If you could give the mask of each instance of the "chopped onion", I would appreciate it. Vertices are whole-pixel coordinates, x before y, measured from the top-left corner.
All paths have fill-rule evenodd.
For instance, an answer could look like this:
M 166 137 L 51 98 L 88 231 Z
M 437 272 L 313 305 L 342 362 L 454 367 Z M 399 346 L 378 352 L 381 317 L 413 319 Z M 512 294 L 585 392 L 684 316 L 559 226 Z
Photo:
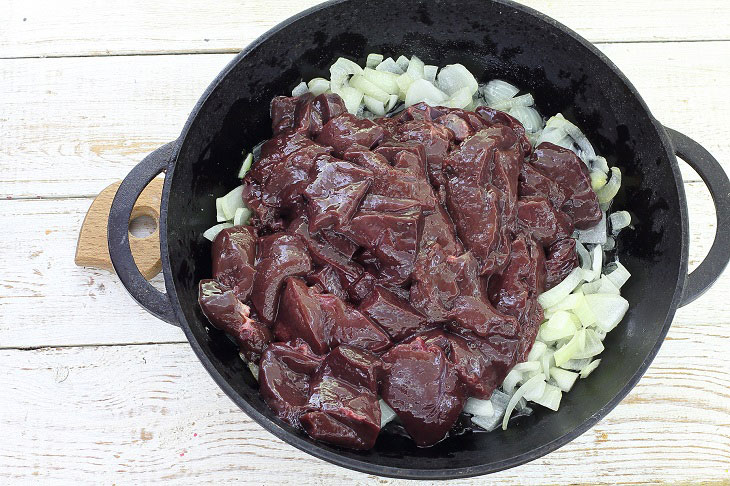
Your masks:
M 560 339 L 574 335 L 578 329 L 573 314 L 563 310 L 559 310 L 552 315 L 547 321 L 540 326 L 539 333 L 540 339 L 547 342 L 553 342 Z
M 398 85 L 399 89 L 399 99 L 405 100 L 407 91 L 411 85 L 414 81 L 414 80 L 408 73 L 404 73 L 395 80 Z
M 573 144 L 572 140 L 568 136 L 564 129 L 558 127 L 546 125 L 542 131 L 541 134 L 536 143 L 538 145 L 544 142 L 549 142 L 567 149 L 571 149 Z
M 578 353 L 574 354 L 572 359 L 576 359 L 591 358 L 601 353 L 605 349 L 599 337 L 598 337 L 593 329 L 589 328 L 585 330 L 585 340 L 583 348 Z
M 615 268 L 604 276 L 608 279 L 619 289 L 627 282 L 631 275 L 627 269 L 618 261 L 613 264 Z
M 463 409 L 464 412 L 474 415 L 481 416 L 491 417 L 494 413 L 494 408 L 492 402 L 489 400 L 485 400 L 472 397 L 468 398 Z
M 516 391 L 508 403 L 502 423 L 502 429 L 506 430 L 509 418 L 517 403 L 524 395 L 537 387 L 544 386 L 545 383 L 543 374 L 539 374 L 528 380 L 521 386 Z
M 581 268 L 585 269 L 587 270 L 591 268 L 592 264 L 591 258 L 590 254 L 583 244 L 579 241 L 576 241 L 576 249 L 579 259 Z
M 534 387 L 532 387 L 524 393 L 523 400 L 534 401 L 540 399 L 544 392 L 547 384 L 545 381 L 545 376 L 541 373 L 535 376 L 539 376 L 541 378 Z M 522 406 L 525 408 L 526 404 Z
M 389 93 L 369 81 L 362 75 L 354 75 L 349 82 L 350 86 L 360 91 L 365 95 L 369 96 L 383 103 L 387 102 L 389 98 Z
M 217 198 L 216 201 L 216 218 L 218 222 L 224 222 L 228 220 L 222 208 L 222 198 Z
M 253 154 L 249 153 L 244 160 L 238 174 L 238 178 L 240 179 L 244 178 L 246 174 L 247 174 L 251 167 L 253 162 Z
M 586 230 L 578 230 L 578 241 L 584 244 L 598 244 L 603 245 L 606 241 L 607 237 L 606 228 L 606 215 L 604 210 L 601 220 L 593 227 Z
M 427 81 L 422 79 L 416 79 L 409 87 L 406 96 L 405 103 L 407 107 L 422 101 L 429 100 L 432 102 L 441 103 L 447 99 L 447 96 L 443 92 Z
M 513 107 L 509 110 L 509 114 L 518 120 L 524 127 L 527 132 L 535 133 L 543 129 L 543 120 L 538 111 L 531 107 L 519 105 Z
M 412 56 L 409 62 L 408 67 L 406 71 L 412 79 L 416 80 L 423 79 L 424 75 L 424 64 L 417 56 Z
M 398 94 L 394 94 L 389 96 L 389 99 L 385 106 L 385 111 L 386 113 L 391 111 L 397 104 L 399 100 Z
M 406 72 L 408 68 L 410 62 L 409 59 L 402 55 L 396 60 L 396 64 L 400 67 L 403 72 Z
M 239 226 L 248 224 L 249 219 L 252 215 L 252 211 L 246 207 L 237 208 L 233 219 L 233 226 Z
M 472 96 L 478 91 L 478 83 L 470 71 L 466 67 L 461 64 L 452 64 L 444 67 L 439 71 L 437 78 L 437 84 L 439 88 L 448 95 L 453 95 L 458 91 L 464 88 L 468 88 L 469 95 Z
M 515 107 L 519 106 L 523 106 L 528 107 L 534 105 L 534 99 L 530 93 L 516 97 L 499 101 L 492 104 L 490 106 L 495 109 L 503 111 L 509 110 Z
M 574 359 L 575 355 L 583 349 L 585 344 L 585 329 L 579 329 L 573 336 L 569 342 L 559 348 L 554 355 L 556 366 L 560 366 L 569 360 Z
M 555 383 L 562 391 L 567 392 L 571 390 L 574 384 L 578 377 L 578 373 L 570 371 L 557 367 L 552 367 L 550 370 L 550 377 Z
M 363 99 L 365 106 L 369 111 L 375 115 L 379 116 L 383 116 L 385 113 L 385 108 L 382 102 L 367 95 L 364 95 Z
M 398 76 L 389 72 L 377 71 L 370 68 L 366 68 L 363 74 L 364 78 L 377 87 L 391 95 L 399 93 L 399 87 L 396 81 Z M 351 81 L 350 84 L 354 86 Z
M 612 234 L 616 235 L 624 228 L 628 227 L 631 223 L 631 218 L 630 214 L 626 211 L 618 211 L 613 213 L 609 216 L 609 220 Z
M 373 68 L 379 65 L 383 60 L 384 55 L 375 53 L 372 53 L 367 55 L 366 62 L 366 66 L 369 68 Z
M 598 170 L 606 174 L 609 172 L 609 168 L 607 160 L 601 156 L 596 156 L 591 160 L 591 165 L 594 170 Z
M 380 399 L 379 404 L 381 412 L 381 428 L 385 426 L 388 423 L 395 419 L 397 416 L 394 410 L 382 399 Z
M 543 354 L 541 359 L 542 363 L 542 371 L 546 377 L 550 377 L 550 371 L 554 364 L 554 350 L 548 348 Z
M 258 381 L 259 377 L 259 366 L 252 362 L 247 362 L 248 367 L 250 371 L 254 378 Z
M 455 108 L 464 109 L 468 107 L 472 102 L 473 98 L 469 87 L 465 87 L 460 89 L 455 93 L 444 103 L 444 105 L 451 108 Z
M 529 362 L 537 361 L 543 354 L 547 350 L 547 345 L 543 342 L 536 340 L 533 345 L 528 355 L 527 360 Z
M 233 227 L 233 224 L 226 222 L 223 223 L 220 223 L 213 226 L 206 230 L 203 234 L 204 237 L 212 242 L 221 230 Z
M 594 192 L 598 190 L 604 186 L 607 182 L 607 175 L 603 171 L 597 170 L 593 170 L 590 172 L 591 186 Z
M 592 254 L 592 267 L 593 277 L 591 281 L 599 278 L 600 277 L 603 264 L 603 247 L 599 244 L 594 247 Z
M 559 408 L 562 396 L 562 392 L 559 388 L 549 384 L 546 384 L 544 388 L 543 394 L 538 398 L 532 401 L 541 405 L 554 411 L 557 411 Z
M 601 188 L 596 193 L 600 204 L 604 204 L 610 202 L 615 196 L 620 188 L 622 180 L 621 170 L 617 167 L 611 167 L 611 172 L 612 174 L 610 180 Z
M 564 363 L 560 368 L 570 370 L 579 371 L 591 361 L 590 357 L 585 359 L 572 359 Z
M 240 208 L 245 206 L 242 198 L 243 186 L 239 185 L 228 193 L 220 198 L 221 200 L 220 207 L 227 221 L 232 220 L 235 214 L 236 209 Z
M 292 95 L 293 97 L 297 97 L 302 95 L 308 92 L 308 87 L 306 82 L 303 81 L 297 85 L 292 91 Z
M 511 84 L 501 80 L 492 80 L 485 85 L 482 89 L 482 93 L 481 93 L 487 104 L 491 104 L 500 101 L 514 97 L 520 90 Z
M 374 70 L 393 73 L 397 75 L 403 74 L 406 71 L 400 67 L 392 58 L 393 57 L 388 57 L 374 68 L 376 69 Z
M 330 89 L 330 81 L 326 79 L 322 78 L 314 78 L 308 82 L 308 86 L 309 92 L 316 96 L 324 93 Z
M 433 84 L 437 83 L 436 82 L 436 79 L 438 68 L 437 66 L 431 65 L 424 65 L 423 71 L 424 73 L 424 79 L 425 79 Z
M 616 241 L 614 237 L 612 236 L 608 236 L 606 240 L 606 242 L 603 246 L 605 251 L 610 251 L 614 249 L 615 247 Z
M 619 295 L 609 294 L 590 294 L 585 297 L 596 318 L 596 326 L 607 332 L 612 330 L 621 320 L 627 311 L 629 306 L 628 301 Z
M 525 372 L 536 371 L 540 371 L 540 363 L 533 361 L 528 361 L 516 364 L 512 369 L 516 371 L 524 373 Z
M 554 287 L 538 296 L 538 302 L 545 308 L 557 303 L 571 293 L 582 281 L 582 276 L 581 269 L 577 268 L 572 271 L 564 280 Z
M 596 319 L 595 315 L 593 311 L 586 300 L 584 295 L 580 295 L 576 306 L 573 312 L 583 326 L 586 327 L 596 324 Z
M 585 378 L 587 377 L 597 368 L 601 361 L 601 359 L 598 359 L 591 362 L 582 369 L 580 371 L 580 376 L 581 378 Z
M 580 153 L 578 154 L 584 162 L 594 159 L 596 156 L 593 146 L 578 127 L 563 117 L 562 113 L 559 113 L 548 120 L 546 126 L 554 126 L 562 128 L 574 141 L 580 149 Z
M 522 381 L 523 375 L 521 372 L 514 370 L 510 370 L 510 371 L 505 378 L 502 383 L 502 387 L 506 393 L 511 395 L 514 389 L 519 382 Z
M 361 103 L 363 99 L 363 93 L 359 90 L 349 86 L 342 86 L 336 89 L 332 89 L 334 93 L 339 95 L 342 99 L 348 112 L 352 114 L 357 114 L 360 108 Z
M 344 86 L 350 75 L 362 74 L 363 70 L 358 64 L 346 58 L 340 57 L 330 68 L 330 79 L 332 91 L 339 95 L 338 89 Z M 355 113 L 350 111 L 348 107 L 348 112 Z

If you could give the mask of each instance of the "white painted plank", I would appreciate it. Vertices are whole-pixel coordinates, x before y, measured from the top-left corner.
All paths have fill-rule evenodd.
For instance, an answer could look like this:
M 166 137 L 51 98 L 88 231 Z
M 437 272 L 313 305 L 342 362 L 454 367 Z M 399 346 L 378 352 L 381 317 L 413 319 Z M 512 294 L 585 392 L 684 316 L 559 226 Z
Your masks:
M 233 52 L 239 50 L 267 30 L 286 18 L 319 2 L 315 0 L 250 0 L 246 1 L 220 0 L 213 5 L 205 2 L 162 0 L 157 1 L 131 0 L 99 3 L 92 0 L 67 0 L 63 2 L 49 2 L 41 0 L 12 0 L 3 8 L 6 13 L 0 33 L 0 58 L 23 57 L 176 52 Z M 666 0 L 659 5 L 629 0 L 587 3 L 583 0 L 526 0 L 521 2 L 562 22 L 593 42 L 606 42 L 729 39 L 730 3 L 714 0 Z
M 41 200 L 0 200 L 0 227 L 13 229 L 0 233 L 0 248 L 4 249 L 0 264 L 0 348 L 162 342 L 186 340 L 181 331 L 150 316 L 130 298 L 115 276 L 106 272 L 76 267 L 73 260 L 77 236 L 90 199 Z M 707 191 L 698 183 L 686 184 L 690 210 L 690 225 L 692 229 L 690 264 L 696 266 L 711 245 L 716 225 L 714 213 Z M 730 301 L 720 297 L 730 291 L 730 272 L 724 276 L 706 296 L 689 308 L 694 309 L 679 325 L 708 322 L 714 325 L 726 321 L 730 311 Z M 160 286 L 162 278 L 158 276 L 154 281 Z
M 57 59 L 0 60 L 0 197 L 43 197 L 91 195 L 124 176 L 145 155 L 178 135 L 189 112 L 208 83 L 232 55 L 180 55 Z M 730 170 L 730 142 L 723 129 L 730 106 L 730 76 L 730 42 L 720 43 L 618 44 L 601 47 L 629 76 L 643 95 L 657 118 L 669 126 L 684 131 L 702 143 Z
M 4 431 L 0 447 L 0 474 L 7 482 L 52 480 L 56 482 L 123 484 L 159 481 L 219 483 L 242 480 L 247 484 L 269 484 L 275 476 L 277 484 L 331 484 L 362 484 L 374 482 L 375 478 L 326 464 L 288 446 L 248 419 L 213 383 L 186 343 L 150 346 L 124 346 L 0 351 L 0 417 Z M 723 323 L 701 328 L 673 327 L 654 364 L 626 400 L 590 431 L 558 451 L 525 466 L 495 474 L 487 479 L 502 484 L 644 484 L 660 480 L 685 481 L 726 479 L 730 455 L 730 435 L 727 428 L 730 418 L 730 368 L 720 342 L 730 339 L 730 329 Z M 407 485 L 404 481 L 379 479 L 378 484 Z M 478 478 L 458 484 L 484 484 L 485 478 Z

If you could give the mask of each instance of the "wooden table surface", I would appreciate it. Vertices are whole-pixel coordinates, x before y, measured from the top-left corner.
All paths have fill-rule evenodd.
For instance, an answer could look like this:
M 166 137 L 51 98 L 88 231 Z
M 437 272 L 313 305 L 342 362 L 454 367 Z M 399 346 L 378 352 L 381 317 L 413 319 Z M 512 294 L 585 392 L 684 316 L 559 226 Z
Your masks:
M 337 484 L 404 484 L 342 469 L 313 458 L 276 439 L 242 413 L 212 382 L 179 330 L 151 317 L 131 300 L 113 274 L 75 267 L 73 257 L 79 227 L 95 193 L 124 176 L 145 154 L 178 136 L 188 113 L 206 86 L 235 53 L 277 22 L 313 4 L 314 0 L 221 0 L 213 2 L 171 0 L 65 1 L 1 0 L 0 9 L 0 343 L 0 483 L 132 484 L 156 481 Z M 730 478 L 730 274 L 726 273 L 705 296 L 679 311 L 657 358 L 629 396 L 594 428 L 561 449 L 524 466 L 459 484 L 724 483 Z M 730 170 L 730 3 L 725 0 L 613 0 L 531 0 L 523 2 L 559 20 L 595 43 L 628 75 L 660 121 L 697 139 Z M 690 267 L 698 265 L 711 245 L 716 225 L 711 198 L 696 174 L 685 166 L 683 171 L 689 203 L 691 234 Z

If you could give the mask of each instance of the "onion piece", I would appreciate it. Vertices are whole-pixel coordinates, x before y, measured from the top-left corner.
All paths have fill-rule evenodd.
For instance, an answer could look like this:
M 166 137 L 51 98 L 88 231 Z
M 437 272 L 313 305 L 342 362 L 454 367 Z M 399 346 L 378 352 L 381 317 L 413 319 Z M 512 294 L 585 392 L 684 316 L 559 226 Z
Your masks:
M 452 108 L 466 109 L 472 102 L 473 98 L 469 87 L 465 87 L 460 89 L 456 92 L 446 101 L 444 103 L 445 106 Z
M 386 113 L 391 111 L 397 104 L 399 100 L 399 96 L 397 94 L 393 94 L 389 96 L 389 99 L 385 106 L 385 111 Z
M 607 183 L 596 192 L 600 204 L 604 204 L 610 202 L 618 192 L 620 188 L 622 180 L 622 175 L 620 169 L 617 167 L 611 167 L 611 177 Z
M 385 108 L 384 104 L 380 101 L 367 95 L 363 95 L 363 101 L 365 106 L 369 111 L 375 115 L 380 116 L 385 116 Z
M 396 63 L 401 69 L 404 73 L 407 71 L 410 62 L 409 59 L 402 55 L 396 60 Z
M 293 97 L 297 97 L 302 95 L 308 92 L 308 86 L 306 82 L 302 81 L 292 90 L 292 95 Z
M 581 295 L 578 300 L 578 302 L 574 310 L 573 309 L 573 313 L 578 319 L 584 328 L 595 324 L 597 319 L 593 311 L 586 300 L 584 295 Z
M 533 344 L 532 348 L 528 354 L 527 361 L 531 362 L 539 360 L 547 348 L 547 345 L 543 342 L 536 340 Z
M 245 206 L 242 198 L 243 186 L 239 185 L 228 193 L 220 198 L 221 200 L 220 207 L 227 221 L 232 220 L 235 214 L 236 209 Z
M 538 296 L 538 302 L 545 308 L 557 303 L 571 293 L 582 281 L 582 274 L 580 268 L 576 268 L 562 281 L 554 287 Z
M 594 192 L 598 190 L 604 186 L 607 182 L 607 174 L 600 170 L 592 170 L 589 175 L 591 180 L 591 186 Z
M 547 408 L 556 412 L 559 408 L 562 396 L 562 392 L 558 387 L 548 384 L 545 385 L 544 391 L 541 397 L 533 401 Z
M 560 112 L 548 120 L 546 126 L 554 126 L 562 128 L 574 141 L 580 149 L 579 157 L 585 162 L 595 159 L 596 156 L 594 148 L 587 138 L 578 127 L 566 119 L 564 117 Z
M 398 416 L 395 412 L 383 399 L 379 399 L 379 404 L 381 412 L 381 428 L 385 426 L 388 423 L 394 420 Z
M 591 358 L 601 353 L 605 349 L 599 337 L 598 337 L 593 329 L 589 328 L 585 330 L 585 340 L 583 348 L 577 353 L 573 355 L 573 359 Z
M 579 259 L 581 268 L 585 269 L 587 270 L 591 268 L 592 264 L 592 260 L 590 254 L 583 244 L 579 241 L 576 241 L 576 249 Z
M 233 227 L 233 224 L 226 222 L 220 223 L 209 228 L 203 233 L 203 237 L 212 242 L 221 230 Z
M 613 235 L 617 235 L 621 230 L 627 227 L 631 224 L 631 218 L 630 214 L 626 211 L 618 211 L 613 213 L 609 217 L 609 222 L 611 227 L 611 231 Z
M 414 55 L 410 60 L 406 71 L 413 80 L 423 79 L 424 75 L 424 68 L 425 64 L 419 58 Z
M 222 208 L 222 198 L 217 198 L 215 202 L 216 204 L 216 220 L 219 222 L 224 222 L 228 220 Z
M 501 80 L 492 80 L 482 87 L 481 94 L 485 101 L 489 104 L 514 97 L 520 90 L 518 88 L 511 84 Z
M 616 239 L 612 236 L 608 236 L 606 240 L 606 242 L 603 246 L 605 251 L 610 251 L 614 249 L 616 244 Z
M 357 114 L 360 108 L 364 94 L 359 90 L 350 86 L 342 86 L 336 89 L 332 89 L 334 93 L 339 95 L 342 99 L 348 112 L 352 114 Z
M 250 218 L 252 214 L 252 212 L 249 208 L 245 207 L 237 208 L 233 219 L 233 225 L 238 226 L 247 225 Z
M 364 75 L 354 75 L 349 81 L 350 86 L 360 91 L 365 95 L 367 95 L 383 103 L 387 102 L 389 98 L 389 93 L 367 80 Z
M 336 90 L 344 86 L 350 75 L 362 74 L 363 70 L 358 64 L 346 58 L 340 57 L 336 61 L 330 68 L 330 79 L 332 92 L 339 94 Z
M 508 403 L 502 423 L 502 429 L 506 430 L 509 418 L 517 403 L 524 395 L 537 387 L 545 384 L 544 375 L 540 374 L 530 379 L 518 388 Z
M 540 371 L 540 363 L 533 361 L 526 361 L 521 363 L 516 364 L 512 369 L 519 372 L 523 373 L 533 371 Z
M 435 84 L 437 75 L 438 67 L 433 65 L 424 65 L 423 71 L 424 73 L 424 79 L 425 79 L 433 84 Z
M 411 85 L 414 81 L 414 80 L 408 73 L 404 73 L 397 77 L 396 82 L 399 88 L 399 99 L 405 100 L 407 91 Z
M 591 281 L 598 279 L 601 275 L 601 272 L 603 264 L 603 247 L 599 244 L 593 248 L 592 255 L 592 264 L 591 269 L 593 273 L 593 278 Z
M 619 295 L 609 294 L 591 294 L 584 296 L 588 303 L 596 318 L 596 326 L 607 332 L 615 328 L 627 312 L 629 305 L 628 301 Z
M 510 370 L 510 371 L 505 378 L 502 383 L 502 387 L 507 394 L 511 395 L 519 382 L 522 381 L 523 375 L 521 372 L 514 370 Z
M 609 168 L 607 160 L 603 157 L 597 155 L 592 159 L 591 164 L 592 169 L 600 171 L 606 174 L 609 172 Z
M 429 104 L 436 103 L 441 103 L 447 100 L 447 96 L 443 92 L 427 81 L 422 79 L 417 79 L 410 85 L 406 94 L 405 105 L 410 106 L 419 102 L 429 100 Z
M 389 72 L 377 71 L 370 68 L 366 68 L 363 73 L 364 78 L 377 87 L 389 94 L 397 94 L 399 91 L 399 87 L 396 81 L 398 76 Z M 350 84 L 354 86 L 351 81 Z
M 541 359 L 542 363 L 542 371 L 548 379 L 550 376 L 550 371 L 554 364 L 554 349 L 548 348 L 543 354 Z
M 238 176 L 239 179 L 243 179 L 250 169 L 252 165 L 253 161 L 253 154 L 249 153 L 245 158 L 239 171 Z
M 393 57 L 388 57 L 375 67 L 375 70 L 380 71 L 393 73 L 397 75 L 403 74 L 406 71 L 400 67 L 392 58 Z
M 572 359 L 563 364 L 560 368 L 568 370 L 580 371 L 584 367 L 591 361 L 590 357 L 585 359 Z
M 557 367 L 552 367 L 550 370 L 550 374 L 552 379 L 560 389 L 561 391 L 566 392 L 570 391 L 578 377 L 578 373 L 570 371 Z
M 366 67 L 371 68 L 373 68 L 379 65 L 383 60 L 384 56 L 381 54 L 373 53 L 371 53 L 367 55 L 366 62 Z
M 513 108 L 517 106 L 523 106 L 528 107 L 534 105 L 534 97 L 529 93 L 517 97 L 499 101 L 495 102 L 489 106 L 493 108 L 498 110 L 505 111 Z
M 627 282 L 631 275 L 629 272 L 619 261 L 613 263 L 613 270 L 607 273 L 605 276 L 608 279 L 619 289 Z
M 573 336 L 569 342 L 557 349 L 554 355 L 556 366 L 560 366 L 569 360 L 574 359 L 576 354 L 580 352 L 585 347 L 585 329 L 579 329 Z
M 601 361 L 601 359 L 597 359 L 597 360 L 592 361 L 582 369 L 580 371 L 580 376 L 582 379 L 587 377 L 597 368 Z
M 320 77 L 311 79 L 308 84 L 309 92 L 316 96 L 324 93 L 329 90 L 331 85 L 329 80 Z
M 489 400 L 485 400 L 472 397 L 467 399 L 467 400 L 462 411 L 473 415 L 491 417 L 494 413 L 494 408 L 492 402 Z
M 437 78 L 437 87 L 448 95 L 452 96 L 461 89 L 468 88 L 469 96 L 473 96 L 478 91 L 478 84 L 472 73 L 466 67 L 461 64 L 452 64 L 444 67 L 439 71 Z
M 509 114 L 518 120 L 523 126 L 527 132 L 534 133 L 542 130 L 544 123 L 542 118 L 538 111 L 531 107 L 518 105 L 513 107 L 509 110 Z
M 554 314 L 544 323 L 540 327 L 538 337 L 545 342 L 553 342 L 563 338 L 572 336 L 578 331 L 577 320 L 573 314 L 563 310 L 559 310 Z
M 544 376 L 542 373 L 538 373 L 535 377 L 539 376 L 540 379 L 535 386 L 526 391 L 522 399 L 528 401 L 533 401 L 537 400 L 541 398 L 545 390 L 547 384 Z M 527 408 L 525 403 L 522 408 Z
M 247 362 L 247 365 L 253 377 L 258 381 L 259 373 L 259 366 L 252 362 Z

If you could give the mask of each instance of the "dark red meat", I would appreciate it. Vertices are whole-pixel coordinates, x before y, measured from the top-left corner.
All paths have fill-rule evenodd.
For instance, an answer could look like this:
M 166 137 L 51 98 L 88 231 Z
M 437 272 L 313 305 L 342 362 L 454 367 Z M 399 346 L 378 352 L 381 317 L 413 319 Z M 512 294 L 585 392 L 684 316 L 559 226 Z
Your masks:
M 457 419 L 468 396 L 488 399 L 513 366 L 527 357 L 544 315 L 536 297 L 563 279 L 578 263 L 572 229 L 592 226 L 602 215 L 585 166 L 573 152 L 545 143 L 533 150 L 520 123 L 511 115 L 483 106 L 473 112 L 417 103 L 392 118 L 365 120 L 347 113 L 339 95 L 276 97 L 271 104 L 273 138 L 262 145 L 259 157 L 242 182 L 243 202 L 253 211 L 252 226 L 230 228 L 219 233 L 212 246 L 214 280 L 200 281 L 199 305 L 213 326 L 233 336 L 245 360 L 259 362 L 261 395 L 276 415 L 318 440 L 353 449 L 370 449 L 380 432 L 379 394 L 396 412 L 401 423 L 419 446 L 429 446 L 444 438 Z

